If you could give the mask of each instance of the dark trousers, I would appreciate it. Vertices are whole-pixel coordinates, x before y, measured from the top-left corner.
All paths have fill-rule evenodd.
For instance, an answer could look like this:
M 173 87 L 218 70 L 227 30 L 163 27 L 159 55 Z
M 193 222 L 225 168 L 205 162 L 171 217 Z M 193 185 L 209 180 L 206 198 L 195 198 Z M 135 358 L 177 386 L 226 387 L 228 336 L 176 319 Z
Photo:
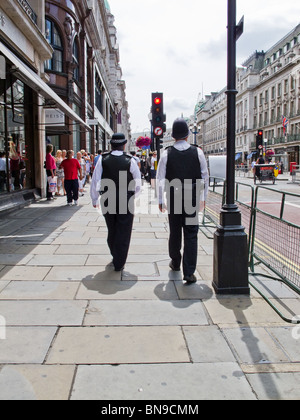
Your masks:
M 108 230 L 108 234 L 107 241 L 111 254 L 113 258 L 113 262 L 115 269 L 119 270 L 123 268 L 125 264 L 128 256 L 131 239 L 134 218 L 134 214 L 128 213 L 130 214 L 107 214 L 104 216 Z
M 70 204 L 74 201 L 72 200 L 76 201 L 78 200 L 79 192 L 79 184 L 78 179 L 74 180 L 65 180 L 64 183 L 65 188 L 67 195 L 67 202 Z
M 181 251 L 182 245 L 182 238 L 184 238 L 183 263 L 183 270 L 184 276 L 191 276 L 196 271 L 198 250 L 198 241 L 199 223 L 191 225 L 188 222 L 188 216 L 185 214 L 169 214 L 170 237 L 169 240 L 169 253 L 175 267 L 180 267 L 182 259 Z

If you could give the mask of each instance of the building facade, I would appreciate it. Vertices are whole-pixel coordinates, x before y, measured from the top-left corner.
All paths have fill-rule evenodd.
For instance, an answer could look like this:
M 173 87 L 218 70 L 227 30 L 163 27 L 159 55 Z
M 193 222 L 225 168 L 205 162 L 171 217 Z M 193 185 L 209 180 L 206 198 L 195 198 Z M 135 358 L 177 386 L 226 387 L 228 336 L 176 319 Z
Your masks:
M 22 205 L 25 200 L 46 194 L 46 177 L 44 166 L 46 144 L 50 142 L 54 145 L 54 149 L 72 149 L 76 151 L 83 149 L 94 154 L 98 149 L 106 150 L 109 146 L 109 141 L 114 131 L 122 131 L 130 138 L 130 127 L 125 83 L 122 78 L 117 40 L 117 32 L 108 2 L 103 0 L 7 0 L 0 5 L 0 208 L 10 207 L 15 204 Z
M 237 88 L 238 92 L 236 110 L 236 159 L 238 163 L 242 162 L 246 164 L 256 158 L 256 137 L 259 129 L 264 133 L 264 146 L 268 155 L 282 161 L 288 170 L 291 162 L 299 163 L 300 127 L 300 24 L 266 52 L 256 52 L 245 62 L 241 68 L 237 68 Z M 224 154 L 226 150 L 227 103 L 226 88 L 222 92 L 209 94 L 198 106 L 197 121 L 202 127 L 197 142 L 203 146 L 206 154 Z M 283 123 L 283 116 L 289 121 L 285 131 Z

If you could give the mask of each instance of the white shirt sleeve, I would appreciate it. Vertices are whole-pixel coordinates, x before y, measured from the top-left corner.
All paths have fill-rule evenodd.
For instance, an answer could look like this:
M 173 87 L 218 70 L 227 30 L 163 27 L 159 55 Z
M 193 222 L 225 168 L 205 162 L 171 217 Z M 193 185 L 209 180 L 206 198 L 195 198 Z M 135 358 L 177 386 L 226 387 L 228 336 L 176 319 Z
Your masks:
M 204 199 L 201 198 L 201 201 L 206 201 L 207 199 L 209 187 L 209 173 L 207 164 L 205 156 L 203 152 L 199 147 L 198 150 L 198 155 L 201 166 L 202 180 L 203 178 L 204 184 Z
M 156 176 L 156 181 L 157 195 L 159 202 L 159 204 L 164 204 L 165 202 L 164 196 L 165 188 L 165 182 L 167 165 L 168 155 L 168 151 L 166 150 L 162 155 L 160 160 L 159 163 Z
M 100 197 L 101 181 L 103 172 L 102 161 L 102 156 L 100 156 L 98 160 L 97 164 L 93 173 L 92 181 L 90 190 L 90 194 L 92 201 L 93 206 L 96 206 L 99 202 Z
M 141 173 L 137 162 L 135 159 L 131 159 L 131 162 L 130 171 L 132 175 L 135 182 L 135 194 L 137 198 L 141 192 L 142 184 L 141 177 Z

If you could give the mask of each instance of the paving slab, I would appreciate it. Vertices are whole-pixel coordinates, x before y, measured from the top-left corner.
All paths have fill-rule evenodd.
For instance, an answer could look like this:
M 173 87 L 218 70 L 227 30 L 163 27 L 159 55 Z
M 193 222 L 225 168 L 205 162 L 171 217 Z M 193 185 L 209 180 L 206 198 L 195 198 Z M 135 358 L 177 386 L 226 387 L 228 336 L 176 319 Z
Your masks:
M 46 276 L 51 269 L 51 266 L 46 266 L 42 267 L 16 266 L 9 267 L 11 266 L 6 266 L 0 273 L 0 279 L 3 281 L 7 280 L 12 281 L 14 280 L 19 281 L 31 280 L 38 281 L 43 281 Z
M 0 400 L 21 401 L 29 400 L 50 401 L 68 400 L 76 367 L 74 366 L 56 366 L 34 365 L 13 365 L 0 368 Z
M 36 282 L 28 281 L 12 281 L 7 287 L 3 288 L 2 293 L 0 284 L 0 300 L 68 300 L 72 301 L 74 299 L 80 283 L 78 282 L 70 283 L 72 282 L 42 282 L 34 281 Z
M 9 281 L 0 281 L 0 292 L 11 282 Z
M 100 366 L 79 366 L 77 372 L 71 397 L 72 400 L 142 400 L 163 401 L 172 400 L 178 401 L 187 400 L 191 401 L 210 400 L 255 400 L 256 398 L 246 378 L 237 363 L 217 363 L 185 364 L 175 363 L 177 364 L 148 365 Z
M 204 309 L 203 304 L 199 301 L 194 301 L 190 300 L 186 301 L 132 301 L 128 300 L 124 301 L 115 301 L 91 301 L 85 317 L 84 325 L 114 326 L 121 325 L 134 325 L 132 326 L 143 325 L 147 326 L 156 325 L 208 325 L 208 321 Z
M 0 254 L 0 264 L 5 265 L 11 266 L 18 265 L 26 265 L 33 257 L 33 255 L 23 254 Z
M 273 338 L 281 347 L 287 355 L 292 362 L 296 363 L 300 363 L 300 325 L 296 326 L 271 327 L 266 329 Z M 300 371 L 300 365 L 298 365 L 299 369 Z
M 158 300 L 156 299 L 165 300 L 174 300 L 179 299 L 173 282 L 137 281 L 98 280 L 93 278 L 87 280 L 83 280 L 76 297 L 77 299 L 88 300 Z
M 58 245 L 22 245 L 15 253 L 16 255 L 20 254 L 24 254 L 28 255 L 32 254 L 33 255 L 53 255 L 58 248 Z
M 28 301 L 24 300 L 12 301 L 1 300 L 0 303 L 0 313 L 6 320 L 6 325 L 11 326 L 51 326 L 74 325 L 82 325 L 87 303 L 86 301 L 80 301 L 66 300 L 62 301 L 48 300 L 38 301 L 32 300 Z
M 76 281 L 74 282 L 82 281 L 82 282 L 91 280 L 97 282 L 103 281 L 108 281 L 121 280 L 121 272 L 116 272 L 111 269 L 104 266 L 67 266 L 59 266 L 53 267 L 47 276 L 46 275 L 45 281 Z M 107 260 L 111 261 L 111 257 Z
M 259 374 L 247 375 L 247 379 L 253 388 L 259 400 L 277 400 L 299 400 L 300 378 L 300 372 L 297 373 L 265 373 Z
M 236 362 L 236 359 L 223 333 L 217 326 L 210 325 L 208 326 L 184 326 L 183 330 L 189 350 L 191 357 L 193 363 L 211 363 L 232 362 Z
M 78 251 L 82 246 L 78 246 L 77 251 L 75 259 L 73 253 L 65 254 L 61 253 L 53 255 L 36 255 L 32 258 L 28 264 L 30 266 L 75 266 L 79 265 L 84 266 L 88 256 L 82 254 L 85 254 Z M 60 251 L 58 250 L 55 252 L 57 253 Z
M 247 327 L 238 329 L 236 328 L 223 330 L 224 334 L 234 350 L 240 363 L 251 364 L 281 363 L 286 362 L 290 362 L 289 358 L 286 354 L 281 346 L 272 337 L 265 328 L 245 328 Z M 290 337 L 292 341 L 292 336 L 290 336 Z
M 45 363 L 50 364 L 98 364 L 161 363 L 171 363 L 190 362 L 190 358 L 181 328 L 177 326 L 171 327 L 154 327 L 93 327 L 69 328 L 65 327 L 60 329 Z
M 58 329 L 54 327 L 6 327 L 6 340 L 0 340 L 0 364 L 43 364 L 48 351 L 57 330 Z
M 251 324 L 260 324 L 267 325 L 271 323 L 276 324 L 282 324 L 283 322 L 279 316 L 274 311 L 263 299 L 256 299 L 248 297 L 218 297 L 218 299 L 211 299 L 204 302 L 206 308 L 214 323 L 218 325 L 234 324 L 237 326 L 241 326 Z

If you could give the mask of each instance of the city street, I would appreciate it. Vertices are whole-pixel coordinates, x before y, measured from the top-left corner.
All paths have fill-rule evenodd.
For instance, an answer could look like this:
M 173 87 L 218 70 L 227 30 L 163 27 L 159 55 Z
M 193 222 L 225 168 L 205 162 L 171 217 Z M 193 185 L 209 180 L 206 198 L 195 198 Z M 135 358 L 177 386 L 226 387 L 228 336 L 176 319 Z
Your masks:
M 238 199 L 243 203 L 251 203 L 251 191 L 250 186 L 254 188 L 259 187 L 258 202 L 258 208 L 271 214 L 279 217 L 281 208 L 282 196 L 281 192 L 300 195 L 300 184 L 292 183 L 292 179 L 288 174 L 283 175 L 279 175 L 275 185 L 268 181 L 255 185 L 252 177 L 237 176 L 236 181 L 239 185 L 238 192 L 239 190 Z M 300 225 L 300 198 L 287 194 L 285 202 L 284 219 L 295 224 Z
M 52 202 L 41 201 L 1 217 L 0 260 L 0 399 L 117 400 L 175 400 L 230 399 L 254 400 L 259 399 L 299 399 L 300 379 L 299 327 L 285 323 L 259 295 L 255 290 L 251 289 L 251 297 L 235 296 L 216 296 L 212 288 L 213 242 L 200 233 L 197 271 L 198 283 L 189 287 L 182 283 L 182 273 L 169 270 L 167 216 L 159 214 L 152 192 L 146 183 L 137 205 L 133 235 L 128 262 L 123 273 L 114 272 L 110 266 L 111 259 L 106 242 L 106 229 L 103 217 L 92 207 L 88 192 L 80 199 L 78 207 L 67 207 L 63 196 Z M 300 300 L 298 295 L 276 281 L 267 280 L 268 295 L 290 314 L 291 307 L 296 314 L 300 314 Z

